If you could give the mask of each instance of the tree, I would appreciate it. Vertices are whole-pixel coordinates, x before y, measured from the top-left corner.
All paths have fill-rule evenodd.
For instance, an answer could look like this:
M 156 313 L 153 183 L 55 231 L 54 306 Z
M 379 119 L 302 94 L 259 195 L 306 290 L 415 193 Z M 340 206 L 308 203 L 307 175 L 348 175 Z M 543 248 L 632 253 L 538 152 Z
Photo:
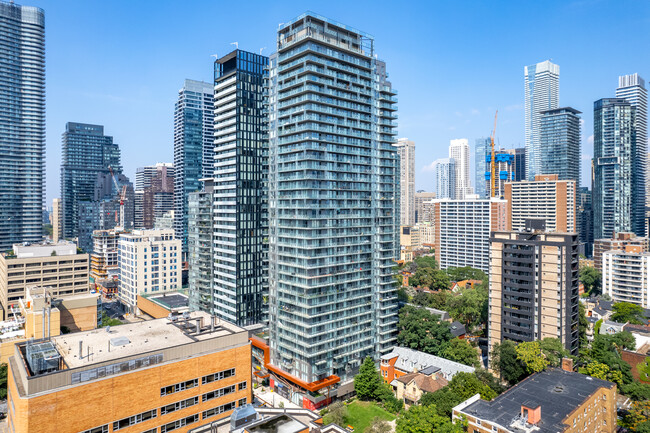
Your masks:
M 634 401 L 650 400 L 650 384 L 645 384 L 636 381 L 627 385 L 623 385 L 621 388 L 622 393 Z
M 467 266 L 463 267 L 457 268 L 447 268 L 446 271 L 452 281 L 475 280 L 483 281 L 487 281 L 488 279 L 487 275 L 483 271 Z
M 622 383 L 623 377 L 621 371 L 612 371 L 608 365 L 594 361 L 592 361 L 584 367 L 579 368 L 579 372 L 600 379 L 615 382 L 620 386 Z
M 412 302 L 415 305 L 426 307 L 430 307 L 430 297 L 428 293 L 422 292 L 417 292 L 415 296 L 413 297 Z
M 585 292 L 591 294 L 596 294 L 600 293 L 600 290 L 602 278 L 600 271 L 593 267 L 588 266 L 584 266 L 579 269 L 579 280 L 583 283 Z
M 343 403 L 339 401 L 334 403 L 329 406 L 329 410 L 326 417 L 325 423 L 327 424 L 332 423 L 336 424 L 340 426 L 345 426 L 345 419 L 347 416 L 347 407 Z
M 555 338 L 545 338 L 539 342 L 540 348 L 543 355 L 544 355 L 550 366 L 555 367 L 561 366 L 561 362 L 563 358 L 569 356 L 570 352 L 566 349 L 564 347 L 559 339 Z
M 438 415 L 435 406 L 413 405 L 401 416 L 397 420 L 396 433 L 429 433 L 433 432 L 440 433 L 463 433 L 465 429 L 461 423 L 453 424 L 449 418 Z
M 364 433 L 389 433 L 393 430 L 388 422 L 383 419 L 379 417 L 374 417 L 371 422 L 370 425 L 366 428 Z
M 448 298 L 447 306 L 447 310 L 452 318 L 464 324 L 469 328 L 482 328 L 487 321 L 488 315 L 488 298 L 489 294 L 487 289 L 480 287 L 475 288 L 468 288 L 461 290 L 459 294 Z
M 586 366 L 593 361 L 604 364 L 613 371 L 619 371 L 622 376 L 622 383 L 627 384 L 632 383 L 633 379 L 630 366 L 621 359 L 620 351 L 624 349 L 634 349 L 635 345 L 634 337 L 629 332 L 625 331 L 612 335 L 608 335 L 596 334 L 590 348 L 585 351 L 581 351 L 580 363 Z
M 434 256 L 421 256 L 416 258 L 415 258 L 414 262 L 418 269 L 419 268 L 427 268 L 438 269 L 438 264 Z
M 399 345 L 405 346 L 413 349 L 436 355 L 442 354 L 448 343 L 452 338 L 449 323 L 445 322 L 440 322 L 437 316 L 424 309 L 407 305 L 399 311 L 398 334 L 397 340 Z
M 399 287 L 401 288 L 398 288 L 397 293 L 398 301 L 406 303 L 409 299 L 408 295 L 406 291 L 403 287 Z
M 533 341 L 529 342 L 522 342 L 518 344 L 516 349 L 517 359 L 521 361 L 525 367 L 528 374 L 536 373 L 544 370 L 549 365 L 548 361 L 542 352 L 539 341 Z
M 487 370 L 482 368 L 477 368 L 474 373 L 479 380 L 483 383 L 488 386 L 494 391 L 496 395 L 498 395 L 505 391 L 506 388 L 502 385 L 500 381 L 491 373 Z
M 587 321 L 585 307 L 582 302 L 579 302 L 579 346 L 582 347 L 587 346 L 588 342 L 586 334 L 589 324 L 588 319 Z
M 7 378 L 8 366 L 6 363 L 2 363 L 1 365 L 0 363 L 0 399 L 5 399 L 7 396 Z
M 643 324 L 648 323 L 644 316 L 644 311 L 642 307 L 638 305 L 626 302 L 620 302 L 615 304 L 612 307 L 614 312 L 611 317 L 611 320 L 620 323 Z
M 358 374 L 354 378 L 354 387 L 357 397 L 362 400 L 370 400 L 376 398 L 376 395 L 383 381 L 378 371 L 372 358 L 367 356 L 361 366 Z
M 446 387 L 432 393 L 427 393 L 422 396 L 420 400 L 421 405 L 426 406 L 435 407 L 438 415 L 447 418 L 451 417 L 453 407 L 460 403 L 477 394 L 480 394 L 481 398 L 485 400 L 491 400 L 497 395 L 495 391 L 485 384 L 474 373 L 458 372 L 452 379 Z
M 478 352 L 467 340 L 457 338 L 453 338 L 449 343 L 444 351 L 444 358 L 477 368 L 479 367 L 480 363 Z
M 433 276 L 433 283 L 430 287 L 434 290 L 438 291 L 449 290 L 450 288 L 450 280 L 448 276 L 444 271 L 440 270 L 435 270 Z
M 508 339 L 499 344 L 495 344 L 491 354 L 492 358 L 492 363 L 499 372 L 501 378 L 505 380 L 510 384 L 513 385 L 517 383 L 527 375 L 525 370 L 521 363 L 517 358 L 516 344 Z
M 625 425 L 629 427 L 638 432 L 642 424 L 646 424 L 650 422 L 650 400 L 644 401 L 637 401 L 633 402 L 631 407 L 628 412 L 628 414 L 625 418 Z M 645 426 L 642 428 L 646 428 Z

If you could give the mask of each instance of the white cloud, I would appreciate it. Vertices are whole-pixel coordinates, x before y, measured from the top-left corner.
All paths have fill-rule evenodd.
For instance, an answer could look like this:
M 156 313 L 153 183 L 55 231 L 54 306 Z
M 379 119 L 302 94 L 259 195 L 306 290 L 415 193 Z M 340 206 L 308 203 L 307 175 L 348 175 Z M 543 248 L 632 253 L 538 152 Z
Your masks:
M 593 134 L 591 135 L 587 138 L 587 142 L 592 145 L 593 145 L 594 141 L 594 136 Z
M 424 172 L 431 172 L 435 171 L 435 169 L 436 161 L 434 161 L 429 164 L 424 166 L 421 171 Z

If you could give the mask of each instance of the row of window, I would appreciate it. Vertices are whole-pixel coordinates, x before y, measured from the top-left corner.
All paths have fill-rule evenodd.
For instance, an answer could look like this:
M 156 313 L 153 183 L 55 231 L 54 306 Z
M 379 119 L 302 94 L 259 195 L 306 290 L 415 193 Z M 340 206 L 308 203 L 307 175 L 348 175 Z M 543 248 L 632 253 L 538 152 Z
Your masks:
M 169 395 L 178 392 L 198 386 L 198 379 L 192 379 L 187 381 L 186 381 L 175 384 L 161 388 L 161 396 Z M 207 375 L 202 377 L 201 381 L 203 385 L 224 379 L 235 375 L 235 368 L 226 370 Z M 242 382 L 245 386 L 242 388 L 240 383 L 240 390 L 242 389 L 246 389 L 246 382 Z

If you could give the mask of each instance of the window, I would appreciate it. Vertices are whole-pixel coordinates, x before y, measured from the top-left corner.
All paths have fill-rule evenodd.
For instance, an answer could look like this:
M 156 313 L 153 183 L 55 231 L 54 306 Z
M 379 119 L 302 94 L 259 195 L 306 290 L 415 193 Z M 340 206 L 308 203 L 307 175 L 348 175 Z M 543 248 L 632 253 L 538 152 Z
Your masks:
M 113 422 L 113 431 L 128 427 L 139 423 L 147 421 L 156 417 L 157 415 L 157 410 L 156 409 L 148 411 L 142 413 Z
M 202 413 L 202 419 L 204 419 L 223 413 L 234 409 L 235 408 L 235 404 L 234 402 L 230 402 L 228 403 L 220 406 L 207 410 Z
M 108 433 L 109 431 L 109 426 L 110 425 L 106 424 L 105 425 L 86 430 L 80 433 Z
M 190 424 L 197 422 L 199 418 L 197 413 L 194 415 L 190 416 L 161 426 L 160 432 L 163 433 L 169 432 Z
M 247 399 L 245 398 L 238 400 L 238 406 L 243 406 L 247 404 Z
M 247 389 L 247 382 L 244 381 L 244 382 L 239 383 L 238 386 L 238 390 L 243 390 Z
M 160 414 L 163 415 L 169 413 L 198 404 L 199 400 L 198 396 L 188 399 L 184 400 L 165 406 L 161 407 Z
M 202 377 L 202 383 L 203 385 L 226 378 L 230 377 L 235 375 L 235 370 L 233 367 L 232 369 L 226 370 L 205 376 Z
M 161 388 L 161 396 L 169 395 L 178 392 L 198 386 L 198 379 L 194 379 L 187 381 Z
M 235 392 L 235 385 L 233 385 L 226 387 L 222 388 L 203 394 L 202 399 L 203 402 L 229 394 Z

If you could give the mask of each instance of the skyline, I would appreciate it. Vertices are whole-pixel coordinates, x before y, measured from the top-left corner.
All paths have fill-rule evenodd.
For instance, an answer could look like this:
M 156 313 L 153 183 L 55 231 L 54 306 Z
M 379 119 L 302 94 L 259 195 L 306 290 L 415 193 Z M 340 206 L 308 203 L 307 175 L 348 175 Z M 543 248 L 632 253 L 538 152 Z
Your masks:
M 297 7 L 286 4 L 272 5 L 253 1 L 247 17 L 256 26 L 242 26 L 236 21 L 223 20 L 212 30 L 213 17 L 233 13 L 235 6 L 204 3 L 202 13 L 198 7 L 179 8 L 173 3 L 128 4 L 128 15 L 124 16 L 126 2 L 98 3 L 89 8 L 79 0 L 53 4 L 42 0 L 20 3 L 44 8 L 46 20 L 47 120 L 46 206 L 50 208 L 52 199 L 60 196 L 59 178 L 62 134 L 66 121 L 101 124 L 122 150 L 124 173 L 133 181 L 137 167 L 173 160 L 173 107 L 185 78 L 212 82 L 213 54 L 224 55 L 235 48 L 230 42 L 238 41 L 240 49 L 270 55 L 274 51 L 276 26 L 299 15 L 306 9 L 374 35 L 380 58 L 388 62 L 391 83 L 398 91 L 398 136 L 408 138 L 416 143 L 416 190 L 434 191 L 433 161 L 446 155 L 450 139 L 468 138 L 474 172 L 474 139 L 491 134 L 495 111 L 498 107 L 497 145 L 506 148 L 524 146 L 524 66 L 550 59 L 560 66 L 560 106 L 570 106 L 583 112 L 582 141 L 582 186 L 588 179 L 589 158 L 593 153 L 593 101 L 614 95 L 620 75 L 638 73 L 647 80 L 650 75 L 650 58 L 634 55 L 636 46 L 648 45 L 650 37 L 643 29 L 650 21 L 650 4 L 640 3 L 634 14 L 610 1 L 531 4 L 484 4 L 472 2 L 472 7 L 453 4 L 433 5 L 414 3 L 386 14 L 386 1 L 369 10 L 363 5 L 333 2 Z M 531 15 L 551 31 L 531 33 Z M 632 44 L 626 46 L 612 36 L 623 32 Z M 179 33 L 168 31 L 186 22 Z

